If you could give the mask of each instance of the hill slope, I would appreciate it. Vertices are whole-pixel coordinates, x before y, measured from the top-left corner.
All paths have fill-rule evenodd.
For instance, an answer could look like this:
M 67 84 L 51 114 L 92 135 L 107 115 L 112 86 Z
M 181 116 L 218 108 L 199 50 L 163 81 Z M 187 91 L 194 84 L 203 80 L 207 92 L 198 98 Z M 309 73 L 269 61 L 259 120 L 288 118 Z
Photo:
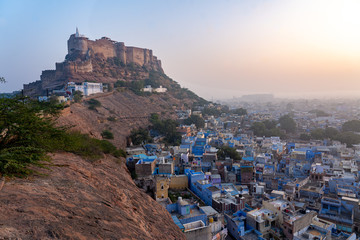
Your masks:
M 122 91 L 115 91 L 108 93 L 98 94 L 86 99 L 80 103 L 71 104 L 70 107 L 65 109 L 58 120 L 59 125 L 68 125 L 73 126 L 73 129 L 89 134 L 96 138 L 101 138 L 101 132 L 106 129 L 111 131 L 114 135 L 114 140 L 110 140 L 118 147 L 126 147 L 126 138 L 134 128 L 145 127 L 149 124 L 148 118 L 152 113 L 156 113 L 166 118 L 175 118 L 175 113 L 174 109 L 182 105 L 190 100 L 180 101 L 168 93 L 160 94 L 153 94 L 149 96 L 138 96 L 131 91 L 122 89 Z M 97 100 L 102 104 L 95 110 L 89 110 L 87 101 L 93 98 Z
M 138 189 L 130 177 L 124 164 L 115 162 L 113 158 L 107 157 L 94 163 L 88 162 L 73 154 L 62 153 L 54 155 L 51 170 L 39 170 L 48 176 L 35 176 L 30 179 L 17 179 L 5 183 L 0 193 L 0 239 L 12 238 L 31 239 L 171 239 L 185 239 L 181 231 L 173 222 L 168 212 L 147 195 Z

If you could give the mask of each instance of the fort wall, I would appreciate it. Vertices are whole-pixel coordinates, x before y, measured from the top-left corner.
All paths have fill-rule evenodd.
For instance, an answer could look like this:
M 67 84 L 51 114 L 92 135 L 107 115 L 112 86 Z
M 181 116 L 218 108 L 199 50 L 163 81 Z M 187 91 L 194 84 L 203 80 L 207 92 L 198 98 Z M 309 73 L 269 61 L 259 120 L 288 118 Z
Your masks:
M 72 60 L 70 63 L 70 61 L 62 63 L 62 66 L 59 65 L 59 68 L 63 69 L 61 70 L 57 68 L 58 71 L 61 72 L 65 74 L 87 73 L 89 73 L 93 71 L 91 60 L 87 60 L 85 61 L 77 61 L 73 62 Z
M 75 37 L 75 34 L 72 34 L 69 39 L 68 42 L 68 53 L 71 54 L 75 52 L 77 50 L 81 52 L 82 54 L 86 54 L 88 50 L 88 38 L 84 37 Z
M 135 47 L 128 47 L 122 42 L 116 42 L 106 37 L 93 41 L 77 33 L 76 34 L 72 34 L 68 40 L 68 55 L 65 61 L 60 63 L 56 63 L 56 70 L 49 70 L 43 71 L 40 78 L 42 80 L 28 84 L 24 84 L 24 94 L 28 96 L 34 96 L 44 94 L 46 94 L 47 89 L 61 89 L 69 79 L 77 75 L 86 74 L 94 78 L 91 74 L 87 74 L 93 72 L 93 66 L 92 62 L 97 60 L 92 57 L 95 56 L 105 59 L 115 57 L 125 64 L 129 64 L 134 63 L 140 66 L 144 66 L 149 70 L 151 69 L 162 72 L 161 61 L 154 56 L 152 50 Z M 95 68 L 98 66 L 94 63 Z M 84 79 L 83 75 L 80 79 Z M 104 79 L 99 81 L 105 81 Z
M 117 42 L 119 43 L 115 43 L 116 49 L 116 55 L 120 60 L 121 62 L 126 63 L 127 61 L 127 57 L 125 44 L 122 42 Z
M 104 58 L 110 58 L 117 57 L 116 52 L 116 46 L 114 43 L 114 42 L 107 38 L 104 38 L 94 41 L 88 40 L 88 47 L 95 55 L 98 54 L 103 55 Z
M 88 53 L 100 56 L 104 58 L 111 58 L 116 57 L 120 59 L 123 63 L 128 64 L 133 63 L 137 64 L 141 66 L 147 66 L 152 67 L 156 70 L 161 70 L 161 63 L 153 54 L 152 50 L 142 48 L 134 47 L 128 47 L 122 42 L 115 42 L 108 38 L 104 37 L 100 39 L 93 41 L 88 39 L 84 37 L 76 37 L 74 33 L 70 37 L 68 41 L 68 53 L 72 54 L 77 51 L 83 54 L 88 54 Z

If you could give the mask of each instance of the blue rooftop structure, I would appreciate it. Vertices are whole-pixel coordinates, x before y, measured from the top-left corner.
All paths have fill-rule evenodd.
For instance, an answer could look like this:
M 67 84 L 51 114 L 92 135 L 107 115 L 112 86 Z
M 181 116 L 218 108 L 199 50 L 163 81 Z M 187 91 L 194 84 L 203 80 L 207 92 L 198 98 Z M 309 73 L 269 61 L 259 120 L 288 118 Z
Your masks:
M 133 155 L 133 156 L 126 159 L 127 163 L 131 162 L 138 159 L 140 163 L 140 160 L 143 160 L 143 162 L 152 162 L 152 161 L 157 159 L 157 156 L 148 156 L 144 154 L 140 154 L 136 155 Z
M 242 160 L 247 161 L 254 161 L 254 157 L 243 157 Z
M 237 141 L 243 140 L 242 139 L 242 137 L 234 137 L 233 139 Z
M 190 144 L 181 144 L 180 147 L 180 149 L 190 149 Z
M 171 216 L 175 224 L 183 231 L 185 230 L 185 228 L 178 218 L 177 216 L 173 215 Z

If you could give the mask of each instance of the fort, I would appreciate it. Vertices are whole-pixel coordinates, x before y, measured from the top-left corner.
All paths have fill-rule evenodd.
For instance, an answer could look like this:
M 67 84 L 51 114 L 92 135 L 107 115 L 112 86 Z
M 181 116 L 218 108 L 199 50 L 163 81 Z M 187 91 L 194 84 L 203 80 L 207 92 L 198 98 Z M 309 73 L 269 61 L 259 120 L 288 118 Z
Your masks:
M 56 63 L 56 69 L 43 71 L 39 80 L 28 84 L 24 84 L 24 94 L 28 96 L 37 96 L 46 94 L 49 91 L 62 89 L 69 82 L 82 82 L 87 81 L 108 83 L 115 82 L 120 79 L 127 80 L 139 80 L 134 77 L 146 78 L 150 70 L 163 72 L 160 59 L 153 55 L 153 51 L 149 49 L 127 46 L 122 42 L 116 42 L 106 37 L 96 40 L 90 40 L 82 34 L 81 36 L 76 28 L 76 33 L 71 35 L 67 43 L 68 47 L 68 52 L 64 62 Z M 136 71 L 142 70 L 143 74 L 134 74 L 134 66 L 137 67 Z

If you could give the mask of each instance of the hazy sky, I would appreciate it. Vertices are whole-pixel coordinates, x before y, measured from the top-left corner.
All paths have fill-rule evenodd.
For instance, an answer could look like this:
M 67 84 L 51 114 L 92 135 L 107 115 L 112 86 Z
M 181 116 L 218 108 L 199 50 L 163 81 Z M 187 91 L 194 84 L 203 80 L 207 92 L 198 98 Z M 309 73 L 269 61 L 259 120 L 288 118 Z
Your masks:
M 205 98 L 229 98 L 252 93 L 273 93 L 278 96 L 283 96 L 348 95 L 360 94 L 360 0 L 300 0 L 296 1 L 284 0 L 189 1 L 185 0 L 141 1 L 132 0 L 126 1 L 78 1 L 74 0 L 68 1 L 34 1 L 0 0 L 0 76 L 4 76 L 8 82 L 0 85 L 0 93 L 21 89 L 23 83 L 28 83 L 39 79 L 42 70 L 55 68 L 55 62 L 62 62 L 67 52 L 67 40 L 77 26 L 81 33 L 93 40 L 106 36 L 114 40 L 123 42 L 127 45 L 152 49 L 157 57 L 162 60 L 163 67 L 167 75 Z

